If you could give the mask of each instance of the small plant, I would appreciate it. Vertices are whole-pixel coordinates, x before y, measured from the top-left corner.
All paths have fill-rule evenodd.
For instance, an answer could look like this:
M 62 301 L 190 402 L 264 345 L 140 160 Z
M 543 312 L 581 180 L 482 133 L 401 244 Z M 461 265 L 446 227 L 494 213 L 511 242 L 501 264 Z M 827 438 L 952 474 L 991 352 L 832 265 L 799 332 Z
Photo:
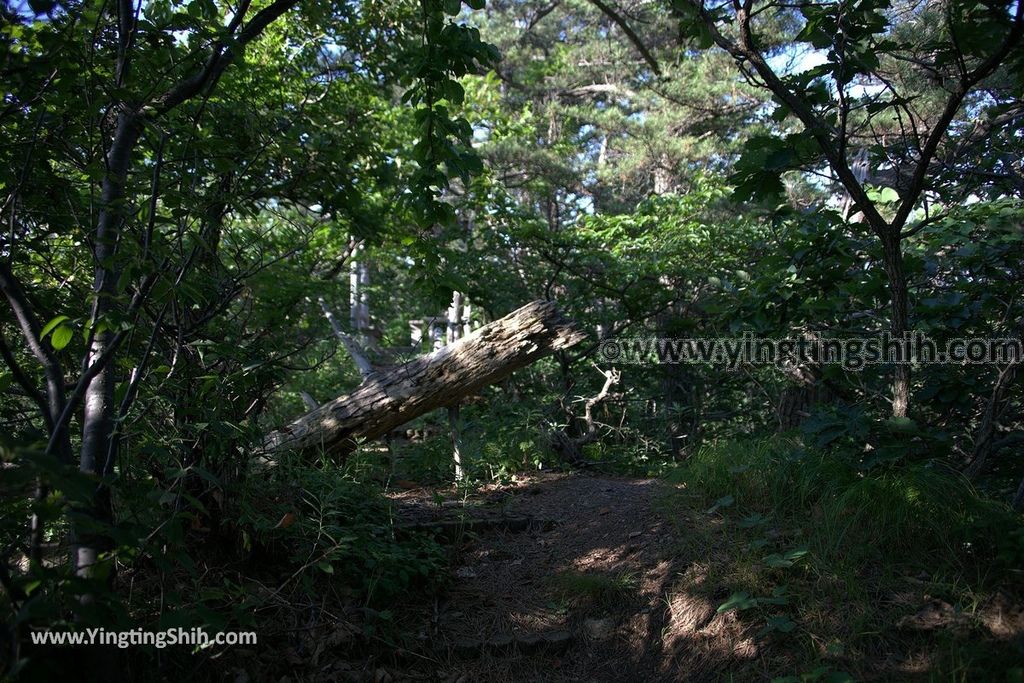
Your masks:
M 797 624 L 787 613 L 774 613 L 775 608 L 789 604 L 788 587 L 784 585 L 774 588 L 769 596 L 754 597 L 746 592 L 735 592 L 717 608 L 717 613 L 720 614 L 734 610 L 740 612 L 756 609 L 765 622 L 757 636 L 762 637 L 774 632 L 781 633 L 789 633 L 797 629 Z
M 580 607 L 609 608 L 628 602 L 635 595 L 637 586 L 635 577 L 628 574 L 612 574 L 592 572 L 565 571 L 552 578 L 553 588 L 560 598 L 572 605 Z
M 331 581 L 346 587 L 368 604 L 388 600 L 417 586 L 427 586 L 437 581 L 444 566 L 444 555 L 440 546 L 432 539 L 417 534 L 396 538 L 390 522 L 389 504 L 374 486 L 353 481 L 335 468 L 322 468 L 285 458 L 267 477 L 250 477 L 240 492 L 239 527 L 255 546 L 255 550 L 274 548 L 285 554 L 297 581 L 302 581 L 311 591 L 318 576 L 329 576 Z

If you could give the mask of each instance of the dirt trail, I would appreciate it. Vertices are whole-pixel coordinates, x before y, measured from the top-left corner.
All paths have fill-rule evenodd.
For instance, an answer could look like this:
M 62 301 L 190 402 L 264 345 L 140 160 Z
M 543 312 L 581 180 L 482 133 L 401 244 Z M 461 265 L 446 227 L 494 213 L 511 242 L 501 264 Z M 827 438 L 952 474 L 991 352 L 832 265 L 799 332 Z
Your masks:
M 754 655 L 728 615 L 717 617 L 705 598 L 669 594 L 670 584 L 695 568 L 691 560 L 679 565 L 677 536 L 681 529 L 657 510 L 670 489 L 658 480 L 555 474 L 522 477 L 512 486 L 482 491 L 463 500 L 442 502 L 432 493 L 410 491 L 394 496 L 402 521 L 420 528 L 434 524 L 448 533 L 463 520 L 466 528 L 479 528 L 455 539 L 461 548 L 453 584 L 436 606 L 428 632 L 434 654 L 446 665 L 435 674 L 442 681 L 578 681 L 697 680 L 715 668 L 712 643 L 737 643 L 721 660 Z
M 820 650 L 808 665 L 807 640 L 766 635 L 764 615 L 741 619 L 735 610 L 716 611 L 738 587 L 762 581 L 757 589 L 766 594 L 776 583 L 751 572 L 762 567 L 741 562 L 749 544 L 724 514 L 694 507 L 695 498 L 661 480 L 547 473 L 517 477 L 513 484 L 486 486 L 466 494 L 451 488 L 436 490 L 401 481 L 410 489 L 392 493 L 397 534 L 429 531 L 442 536 L 453 562 L 450 582 L 440 590 L 410 596 L 405 604 L 389 605 L 385 629 L 375 630 L 382 613 L 356 604 L 308 607 L 308 624 L 300 625 L 286 645 L 260 653 L 233 651 L 241 683 L 267 680 L 276 683 L 344 681 L 352 683 L 554 681 L 604 682 L 637 681 L 765 681 L 781 674 L 814 670 L 822 660 L 837 670 L 856 667 L 857 680 L 930 680 L 932 666 L 951 648 L 984 639 L 997 654 L 1024 635 L 1024 610 L 1017 599 L 997 593 L 971 614 L 934 597 L 939 585 L 912 577 L 896 578 L 875 594 L 877 612 L 870 624 L 894 624 L 882 639 L 868 640 L 849 656 Z M 835 599 L 820 575 L 793 571 L 787 579 L 805 612 L 793 612 L 819 632 L 830 633 L 822 619 L 841 620 L 865 607 L 856 597 Z M 798 530 L 768 529 L 766 534 L 796 534 Z M 250 659 L 258 656 L 261 663 L 255 670 Z

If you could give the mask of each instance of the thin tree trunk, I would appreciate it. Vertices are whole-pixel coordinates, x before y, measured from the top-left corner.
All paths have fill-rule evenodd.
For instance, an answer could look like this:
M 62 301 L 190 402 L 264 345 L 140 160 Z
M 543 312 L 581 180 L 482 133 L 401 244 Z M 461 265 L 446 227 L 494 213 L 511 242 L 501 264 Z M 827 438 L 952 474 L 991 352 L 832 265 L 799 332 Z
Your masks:
M 908 330 L 908 303 L 909 299 L 907 281 L 904 269 L 901 240 L 898 229 L 889 227 L 882 234 L 884 265 L 887 276 L 891 301 L 891 309 L 890 332 L 896 340 L 901 340 Z M 902 362 L 895 365 L 892 389 L 892 417 L 906 417 L 909 409 L 911 371 L 906 358 Z
M 7 299 L 31 351 L 43 367 L 46 384 L 45 398 L 36 392 L 49 434 L 47 454 L 56 455 L 61 463 L 70 463 L 72 459 L 70 434 L 64 412 L 67 404 L 62 366 L 54 353 L 45 346 L 40 334 L 39 322 L 19 281 L 6 263 L 0 262 L 0 289 Z M 45 523 L 38 513 L 33 513 L 30 521 L 29 538 L 29 559 L 38 564 L 42 558 L 42 547 L 45 536 Z M 49 494 L 49 487 L 41 479 L 37 482 L 34 497 L 36 504 L 41 504 Z M 4 356 L 12 371 L 16 372 L 17 365 L 4 343 Z M 26 376 L 23 381 L 26 391 L 34 390 Z
M 315 410 L 319 407 L 319 404 L 309 393 L 304 391 L 300 391 L 299 394 L 305 404 L 310 411 Z
M 356 340 L 345 332 L 325 301 L 323 297 L 319 297 L 318 301 L 325 316 L 330 324 L 335 335 L 345 348 L 355 364 L 364 382 L 374 371 L 373 366 L 368 359 L 365 353 Z
M 461 449 L 461 438 L 459 428 L 459 421 L 460 405 L 457 403 L 447 408 L 451 441 L 455 480 L 460 483 L 464 478 Z M 454 290 L 451 304 L 448 313 L 448 320 L 447 343 L 452 344 L 463 336 L 461 322 L 463 307 L 463 295 L 459 292 Z
M 447 408 L 449 426 L 453 455 L 455 481 L 460 482 L 464 480 L 464 474 L 461 450 L 461 437 L 459 427 L 460 406 L 457 404 Z
M 103 325 L 116 310 L 118 272 L 114 260 L 124 218 L 124 190 L 133 151 L 143 129 L 138 115 L 125 111 L 119 115 L 117 128 L 107 156 L 108 171 L 103 183 L 94 250 L 95 267 L 93 324 L 102 329 L 93 333 L 87 359 L 87 366 L 96 363 L 107 354 L 114 337 L 113 331 Z M 105 477 L 107 464 L 117 459 L 108 457 L 108 453 L 115 452 L 116 444 L 111 443 L 115 411 L 114 394 L 117 368 L 116 363 L 108 362 L 93 378 L 85 390 L 80 465 L 80 472 Z M 75 536 L 76 574 L 85 577 L 94 576 L 100 553 L 107 548 L 102 534 L 90 533 Z M 98 523 L 108 523 L 111 519 L 110 495 L 107 486 L 99 485 L 86 513 Z
M 361 244 L 355 249 L 350 269 L 350 327 L 356 333 L 357 337 L 365 333 L 369 327 L 369 307 L 368 292 L 370 276 L 369 267 L 365 259 L 364 248 Z
M 462 336 L 461 322 L 463 305 L 463 295 L 459 292 L 454 290 L 452 300 L 448 312 L 448 322 L 446 336 L 446 343 L 451 344 Z
M 1024 479 L 1023 477 L 1011 502 L 1012 508 L 1016 511 L 1021 511 L 1024 507 Z
M 970 461 L 963 473 L 970 479 L 974 479 L 985 470 L 989 457 L 997 450 L 998 446 L 995 442 L 995 438 L 1000 418 L 1006 407 L 1007 393 L 1016 375 L 1018 366 L 1014 364 L 1006 366 L 1000 370 L 976 432 Z

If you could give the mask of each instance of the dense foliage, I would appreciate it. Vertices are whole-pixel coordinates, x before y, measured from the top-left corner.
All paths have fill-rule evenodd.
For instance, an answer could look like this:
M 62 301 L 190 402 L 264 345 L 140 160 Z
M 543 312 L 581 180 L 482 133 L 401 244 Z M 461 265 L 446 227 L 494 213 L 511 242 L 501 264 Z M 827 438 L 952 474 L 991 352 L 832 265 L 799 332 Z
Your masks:
M 1024 556 L 1024 468 L 1016 455 L 1024 430 L 1024 396 L 1016 364 L 887 365 L 654 363 L 618 366 L 612 390 L 601 343 L 631 338 L 859 338 L 918 330 L 934 339 L 1020 339 L 1024 325 L 1024 31 L 1021 2 L 620 0 L 484 1 L 181 0 L 30 2 L 0 7 L 0 219 L 0 390 L 0 556 L 6 671 L 41 678 L 68 664 L 31 647 L 26 634 L 40 628 L 205 626 L 217 630 L 269 622 L 327 600 L 365 607 L 368 633 L 386 648 L 404 636 L 389 609 L 402 594 L 442 589 L 450 551 L 435 539 L 398 528 L 383 492 L 400 480 L 447 485 L 455 479 L 448 419 L 433 413 L 346 458 L 258 458 L 264 434 L 305 412 L 304 400 L 328 401 L 361 382 L 342 339 L 357 339 L 376 367 L 391 367 L 424 349 L 409 342 L 409 322 L 443 316 L 454 292 L 471 305 L 472 326 L 496 319 L 533 299 L 553 299 L 589 338 L 480 391 L 452 416 L 461 436 L 460 486 L 471 487 L 541 468 L 582 468 L 687 481 L 690 502 L 742 510 L 750 530 L 809 516 L 820 529 L 784 565 L 809 554 L 815 571 L 856 575 L 856 563 L 901 556 L 917 568 L 931 552 L 950 581 L 1004 582 Z M 144 650 L 89 665 L 141 675 L 161 653 Z M 728 609 L 758 610 L 741 577 Z M 765 601 L 760 616 L 792 630 Z

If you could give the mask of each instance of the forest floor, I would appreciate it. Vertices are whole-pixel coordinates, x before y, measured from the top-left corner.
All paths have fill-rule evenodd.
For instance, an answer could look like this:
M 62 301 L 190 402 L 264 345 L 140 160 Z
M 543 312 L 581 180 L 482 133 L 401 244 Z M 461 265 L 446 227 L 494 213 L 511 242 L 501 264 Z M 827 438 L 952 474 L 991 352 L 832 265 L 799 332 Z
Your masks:
M 655 677 L 670 665 L 667 651 L 674 641 L 665 635 L 672 630 L 671 606 L 664 601 L 667 586 L 680 568 L 672 561 L 677 531 L 656 508 L 667 486 L 658 480 L 548 474 L 520 477 L 514 485 L 486 491 L 459 501 L 459 507 L 448 507 L 416 490 L 395 496 L 401 515 L 416 519 L 505 519 L 513 522 L 466 533 L 451 586 L 432 621 L 435 650 L 446 659 L 452 681 L 593 680 L 621 681 Z M 698 607 L 700 614 L 689 615 L 703 629 L 715 614 L 709 603 Z
M 744 538 L 724 515 L 697 507 L 682 486 L 659 480 L 576 474 L 545 473 L 517 476 L 513 482 L 469 490 L 424 488 L 400 481 L 406 489 L 391 493 L 398 529 L 431 530 L 445 537 L 453 563 L 450 583 L 438 594 L 410 596 L 406 604 L 389 608 L 390 635 L 383 633 L 360 661 L 347 646 L 345 654 L 316 656 L 299 680 L 387 681 L 422 680 L 467 683 L 478 681 L 760 681 L 795 674 L 794 680 L 931 680 L 938 660 L 947 672 L 950 655 L 941 649 L 979 642 L 1003 652 L 1024 647 L 1024 612 L 1018 600 L 998 590 L 982 596 L 968 609 L 951 606 L 924 577 L 899 576 L 871 586 L 872 606 L 839 586 L 824 588 L 821 576 L 789 579 L 800 605 L 800 628 L 765 633 L 766 612 L 716 609 L 735 594 L 737 573 L 755 573 L 742 565 Z M 867 648 L 841 650 L 822 624 L 849 624 L 869 611 L 876 622 L 889 624 Z

